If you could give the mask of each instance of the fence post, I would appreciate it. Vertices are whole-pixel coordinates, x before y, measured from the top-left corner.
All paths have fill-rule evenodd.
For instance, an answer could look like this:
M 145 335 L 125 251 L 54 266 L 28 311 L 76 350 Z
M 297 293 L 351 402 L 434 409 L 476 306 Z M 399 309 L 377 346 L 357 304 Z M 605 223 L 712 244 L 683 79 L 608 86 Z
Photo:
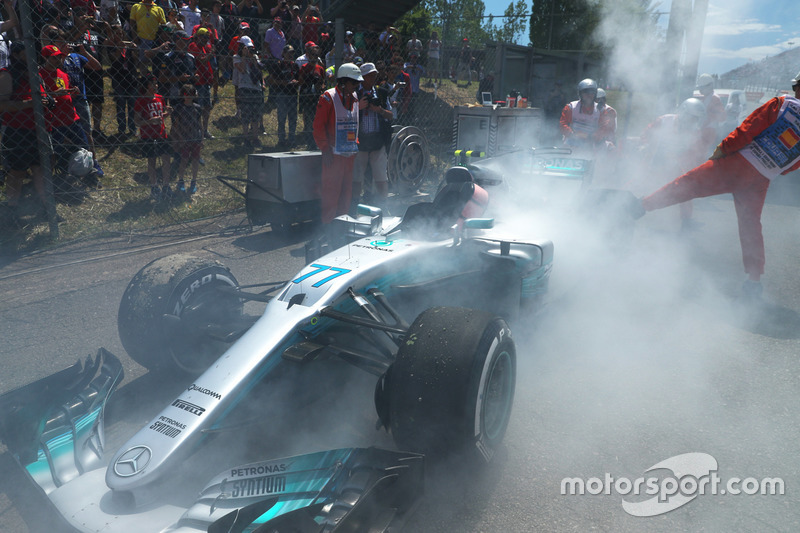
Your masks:
M 36 50 L 36 38 L 32 22 L 32 15 L 29 0 L 23 0 L 18 3 L 21 13 L 21 24 L 23 31 L 27 66 L 32 97 L 40 161 L 45 191 L 45 207 L 48 220 L 50 236 L 52 240 L 58 240 L 59 232 L 52 179 L 51 168 L 51 160 L 52 148 L 50 138 L 46 126 L 42 101 L 41 86 L 38 64 L 39 50 Z

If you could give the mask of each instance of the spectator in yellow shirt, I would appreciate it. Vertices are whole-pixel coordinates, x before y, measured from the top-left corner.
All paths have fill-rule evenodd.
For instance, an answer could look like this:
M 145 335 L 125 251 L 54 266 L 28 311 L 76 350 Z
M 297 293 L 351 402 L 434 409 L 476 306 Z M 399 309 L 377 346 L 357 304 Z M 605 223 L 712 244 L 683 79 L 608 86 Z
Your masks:
M 154 0 L 141 0 L 141 2 L 132 6 L 130 12 L 130 26 L 136 33 L 136 37 L 135 42 L 137 43 L 139 52 L 139 67 L 146 69 L 144 52 L 152 48 L 160 25 L 166 24 L 166 20 L 164 12 L 162 8 L 154 4 Z

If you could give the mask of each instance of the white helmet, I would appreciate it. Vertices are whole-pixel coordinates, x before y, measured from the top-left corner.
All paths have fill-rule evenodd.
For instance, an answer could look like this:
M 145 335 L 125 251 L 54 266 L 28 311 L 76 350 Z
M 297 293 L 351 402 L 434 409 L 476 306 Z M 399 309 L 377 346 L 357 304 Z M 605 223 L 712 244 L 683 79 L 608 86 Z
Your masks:
M 597 90 L 596 99 L 605 99 L 606 97 L 606 93 L 603 88 L 598 88 Z
M 699 129 L 706 117 L 706 108 L 702 101 L 696 98 L 689 98 L 680 104 L 678 111 L 679 120 L 686 122 L 687 120 L 694 125 L 696 129 Z
M 791 80 L 792 86 L 797 85 L 799 82 L 800 84 L 800 72 Z
M 349 79 L 360 82 L 364 80 L 363 79 L 360 67 L 352 63 L 343 63 L 338 69 L 336 73 L 337 80 L 342 79 Z
M 705 73 L 700 75 L 697 82 L 697 88 L 699 88 L 714 84 L 714 78 L 709 74 Z
M 579 93 L 585 90 L 593 90 L 597 92 L 598 86 L 595 80 L 588 78 L 579 82 L 578 87 L 578 91 Z

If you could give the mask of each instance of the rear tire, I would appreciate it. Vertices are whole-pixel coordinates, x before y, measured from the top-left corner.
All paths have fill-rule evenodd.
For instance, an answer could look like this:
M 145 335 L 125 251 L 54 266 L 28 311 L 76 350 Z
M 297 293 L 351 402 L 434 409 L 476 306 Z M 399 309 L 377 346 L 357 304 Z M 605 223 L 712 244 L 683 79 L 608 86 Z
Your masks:
M 491 461 L 502 441 L 510 418 L 516 379 L 516 354 L 511 332 L 504 320 L 492 314 L 472 309 L 439 307 L 426 310 L 414 321 L 384 381 L 388 420 L 394 439 L 400 449 L 423 453 L 435 459 L 451 454 L 464 452 L 486 463 Z
M 123 346 L 133 359 L 150 370 L 169 371 L 192 375 L 201 373 L 222 354 L 229 344 L 212 338 L 202 332 L 202 328 L 208 325 L 232 323 L 242 316 L 242 302 L 237 296 L 223 293 L 215 289 L 222 287 L 238 288 L 238 282 L 231 272 L 219 262 L 182 254 L 176 254 L 158 259 L 143 267 L 128 284 L 121 302 L 118 317 L 118 330 Z M 181 321 L 169 320 L 165 315 L 177 316 Z

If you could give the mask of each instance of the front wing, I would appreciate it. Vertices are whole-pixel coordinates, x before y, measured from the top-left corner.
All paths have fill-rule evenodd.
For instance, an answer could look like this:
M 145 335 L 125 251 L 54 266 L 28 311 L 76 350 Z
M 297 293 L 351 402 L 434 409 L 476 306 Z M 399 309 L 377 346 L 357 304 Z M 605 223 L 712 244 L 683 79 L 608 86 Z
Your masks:
M 51 376 L 0 396 L 0 437 L 26 477 L 39 488 L 38 494 L 49 499 L 46 507 L 57 512 L 58 531 L 128 531 L 133 523 L 139 531 L 163 531 L 172 533 L 269 531 L 288 532 L 393 532 L 405 519 L 421 494 L 424 481 L 424 459 L 421 455 L 370 448 L 345 448 L 235 466 L 212 478 L 187 510 L 163 505 L 123 509 L 103 481 L 108 458 L 104 452 L 103 415 L 106 402 L 123 377 L 121 362 L 112 354 L 101 348 L 95 359 L 90 358 Z

